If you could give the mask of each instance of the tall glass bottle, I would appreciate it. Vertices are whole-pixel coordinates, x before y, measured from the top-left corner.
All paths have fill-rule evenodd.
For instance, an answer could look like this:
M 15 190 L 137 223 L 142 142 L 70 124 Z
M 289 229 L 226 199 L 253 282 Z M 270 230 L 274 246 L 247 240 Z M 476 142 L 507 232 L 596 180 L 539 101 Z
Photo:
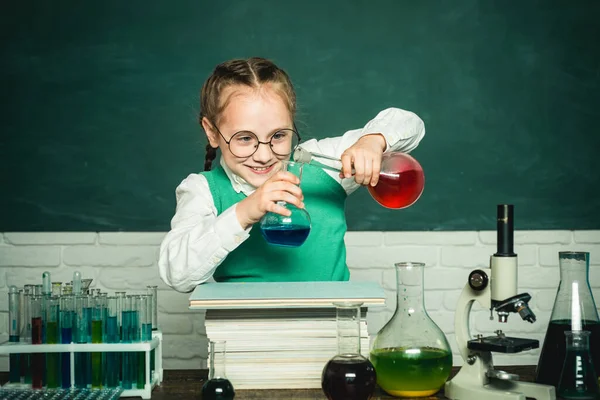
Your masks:
M 376 386 L 376 372 L 371 362 L 361 355 L 360 344 L 360 309 L 361 303 L 354 303 L 350 304 L 336 304 L 337 338 L 338 351 L 336 356 L 329 360 L 322 371 L 322 389 L 329 400 L 366 400 L 371 398 Z
M 404 262 L 395 264 L 397 280 L 397 302 L 395 312 L 390 320 L 378 333 L 373 343 L 370 358 L 377 372 L 379 386 L 392 396 L 405 397 L 423 397 L 430 396 L 440 390 L 450 375 L 452 364 L 452 354 L 450 346 L 443 332 L 427 314 L 424 304 L 424 293 L 423 280 L 425 263 Z
M 566 354 L 565 331 L 572 331 L 572 298 L 579 299 L 579 306 L 582 330 L 591 332 L 589 342 L 593 363 L 597 369 L 600 368 L 600 321 L 588 279 L 589 267 L 589 252 L 578 252 L 567 251 L 559 253 L 560 281 L 552 312 L 538 363 L 536 374 L 536 382 L 557 387 Z M 574 288 L 578 293 L 573 293 Z
M 209 380 L 205 382 L 202 388 L 202 400 L 230 400 L 234 399 L 235 395 L 234 387 L 227 378 L 226 373 L 226 341 L 211 341 L 209 344 Z

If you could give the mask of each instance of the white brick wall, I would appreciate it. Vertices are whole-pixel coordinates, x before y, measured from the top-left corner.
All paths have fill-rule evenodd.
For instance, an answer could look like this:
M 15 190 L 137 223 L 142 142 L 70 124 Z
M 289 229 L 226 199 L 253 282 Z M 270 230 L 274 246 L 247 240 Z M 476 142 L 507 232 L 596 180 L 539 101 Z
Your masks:
M 166 369 L 205 368 L 206 350 L 206 337 L 202 313 L 188 311 L 187 306 L 188 295 L 175 292 L 166 286 L 159 278 L 156 264 L 158 249 L 164 233 L 125 233 L 62 232 L 58 233 L 0 233 L 0 340 L 7 341 L 7 292 L 10 285 L 22 286 L 28 283 L 41 283 L 42 271 L 51 271 L 53 281 L 70 281 L 74 270 L 80 270 L 83 276 L 94 279 L 94 287 L 110 292 L 124 290 L 132 292 L 143 291 L 147 285 L 159 285 L 159 324 L 164 333 L 164 364 Z M 491 254 L 495 252 L 496 231 L 470 232 L 351 232 L 347 234 L 348 262 L 354 280 L 370 280 L 378 282 L 385 289 L 388 307 L 369 313 L 369 332 L 376 333 L 391 316 L 395 303 L 395 280 L 394 263 L 402 261 L 418 261 L 427 263 L 425 274 L 425 304 L 431 317 L 447 335 L 449 341 L 455 350 L 454 315 L 457 299 L 470 271 L 477 267 L 486 267 Z M 515 231 L 515 249 L 519 256 L 519 291 L 528 292 L 533 296 L 531 305 L 539 320 L 534 324 L 526 323 L 516 316 L 509 317 L 508 323 L 501 325 L 489 319 L 489 311 L 474 305 L 471 323 L 472 333 L 492 334 L 495 329 L 502 329 L 512 336 L 534 338 L 543 341 L 559 279 L 558 258 L 557 252 L 563 250 L 578 250 L 591 252 L 590 281 L 595 298 L 600 300 L 600 230 L 590 231 Z M 537 364 L 539 349 L 514 355 L 493 355 L 496 365 L 523 364 Z M 8 364 L 6 357 L 0 359 L 0 370 L 7 370 Z M 461 366 L 462 360 L 455 351 L 454 363 Z

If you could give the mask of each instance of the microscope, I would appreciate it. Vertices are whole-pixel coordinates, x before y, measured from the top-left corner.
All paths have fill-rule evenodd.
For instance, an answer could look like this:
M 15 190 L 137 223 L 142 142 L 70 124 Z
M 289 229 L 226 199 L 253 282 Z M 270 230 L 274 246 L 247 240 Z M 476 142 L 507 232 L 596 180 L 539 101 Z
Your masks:
M 492 358 L 492 352 L 513 353 L 539 348 L 539 340 L 510 337 L 505 335 L 501 330 L 497 330 L 495 336 L 482 337 L 484 335 L 471 336 L 469 326 L 470 311 L 475 301 L 492 312 L 489 319 L 493 319 L 493 312 L 497 311 L 499 323 L 506 323 L 509 315 L 513 313 L 519 314 L 522 319 L 531 323 L 535 322 L 536 318 L 528 304 L 531 297 L 528 293 L 517 294 L 517 256 L 513 250 L 514 230 L 513 217 L 514 205 L 497 205 L 497 252 L 490 257 L 490 269 L 476 269 L 469 274 L 468 281 L 459 296 L 455 318 L 455 332 L 459 350 L 464 362 L 456 376 L 445 384 L 445 396 L 454 400 L 525 400 L 530 397 L 539 400 L 556 400 L 555 388 L 552 386 L 518 381 L 520 376 L 495 369 Z

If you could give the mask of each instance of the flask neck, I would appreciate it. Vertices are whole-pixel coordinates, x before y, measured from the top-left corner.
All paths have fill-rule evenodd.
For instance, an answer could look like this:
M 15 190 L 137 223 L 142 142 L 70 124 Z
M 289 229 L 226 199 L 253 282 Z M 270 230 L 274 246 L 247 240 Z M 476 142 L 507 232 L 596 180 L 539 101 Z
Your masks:
M 589 337 L 591 332 L 587 331 L 565 331 L 565 335 L 566 345 L 567 350 L 589 350 Z
M 222 341 L 218 342 L 209 342 L 210 352 L 209 379 L 226 379 L 226 342 Z
M 337 339 L 338 355 L 347 356 L 360 354 L 360 304 L 348 304 L 346 305 L 336 305 Z
M 400 318 L 407 317 L 412 317 L 421 314 L 426 314 L 424 303 L 424 288 L 423 284 L 424 278 L 424 263 L 398 263 L 396 266 L 397 292 L 397 303 L 396 316 Z

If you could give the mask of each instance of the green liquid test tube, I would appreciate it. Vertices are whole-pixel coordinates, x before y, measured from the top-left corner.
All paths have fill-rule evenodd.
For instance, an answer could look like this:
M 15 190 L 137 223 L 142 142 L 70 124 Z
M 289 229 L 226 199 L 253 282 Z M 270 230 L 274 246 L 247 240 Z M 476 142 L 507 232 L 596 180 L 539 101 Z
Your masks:
M 60 344 L 60 337 L 59 322 L 60 314 L 59 297 L 53 296 L 46 299 L 46 305 L 45 309 L 46 315 L 46 344 Z M 60 379 L 60 353 L 51 352 L 46 354 L 46 385 L 48 389 L 52 389 L 59 388 L 61 384 Z

